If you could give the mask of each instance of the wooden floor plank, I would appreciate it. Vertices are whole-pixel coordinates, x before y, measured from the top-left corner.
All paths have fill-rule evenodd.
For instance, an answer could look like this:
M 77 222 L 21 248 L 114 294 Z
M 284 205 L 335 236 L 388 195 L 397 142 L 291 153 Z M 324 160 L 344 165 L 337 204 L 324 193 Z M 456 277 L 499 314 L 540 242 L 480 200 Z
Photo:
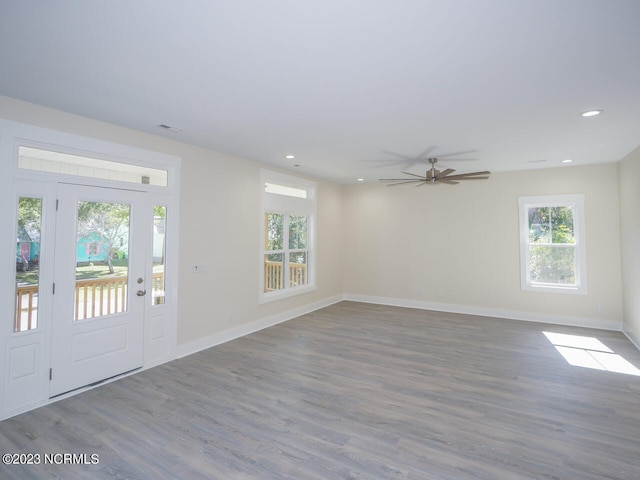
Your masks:
M 640 353 L 621 333 L 348 302 L 343 302 L 302 317 L 94 389 L 0 423 L 0 453 L 98 453 L 99 463 L 91 465 L 0 466 L 1 479 L 312 479 L 538 479 L 621 480 L 640 479 L 640 376 L 570 366 L 541 332 L 545 331 L 594 337 L 640 369 Z

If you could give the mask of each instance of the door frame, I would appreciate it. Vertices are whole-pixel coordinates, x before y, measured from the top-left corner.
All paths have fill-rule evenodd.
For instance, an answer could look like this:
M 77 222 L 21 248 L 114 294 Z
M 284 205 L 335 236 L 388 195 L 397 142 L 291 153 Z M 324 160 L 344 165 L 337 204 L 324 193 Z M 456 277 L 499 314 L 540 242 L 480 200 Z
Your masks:
M 6 168 L 5 175 L 0 176 L 0 202 L 9 206 L 0 213 L 0 220 L 5 225 L 13 225 L 0 238 L 0 251 L 6 252 L 0 259 L 0 291 L 15 292 L 15 272 L 10 271 L 15 258 L 11 258 L 15 245 L 14 229 L 17 222 L 16 198 L 41 190 L 49 206 L 55 202 L 55 183 L 68 183 L 99 187 L 129 188 L 133 185 L 115 181 L 23 169 L 18 168 L 18 147 L 25 146 L 166 170 L 168 174 L 168 186 L 135 184 L 135 189 L 146 191 L 152 205 L 162 205 L 167 207 L 166 251 L 165 304 L 152 306 L 150 302 L 145 302 L 144 315 L 144 339 L 143 370 L 170 361 L 176 357 L 177 331 L 179 213 L 180 158 L 169 154 L 95 139 L 0 119 L 0 160 Z M 49 400 L 49 370 L 51 366 L 51 308 L 43 301 L 38 328 L 32 331 L 13 333 L 14 302 L 3 302 L 0 306 L 0 383 L 0 420 L 84 391 L 92 387 L 85 387 Z M 43 282 L 52 282 L 52 264 L 47 271 L 47 263 L 53 260 L 41 257 L 41 288 L 48 288 Z M 29 365 L 17 376 L 11 373 L 11 365 L 17 360 L 28 360 Z M 151 278 L 151 265 L 149 265 L 145 278 Z M 45 223 L 52 219 L 48 214 Z

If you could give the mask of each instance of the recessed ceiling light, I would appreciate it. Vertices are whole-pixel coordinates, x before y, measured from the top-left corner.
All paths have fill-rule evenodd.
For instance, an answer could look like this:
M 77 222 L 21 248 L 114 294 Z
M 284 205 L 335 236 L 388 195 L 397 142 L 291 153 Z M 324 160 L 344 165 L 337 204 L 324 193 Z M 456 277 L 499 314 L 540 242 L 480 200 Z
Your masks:
M 574 161 L 571 159 L 565 159 L 560 162 L 562 163 L 571 163 Z
M 285 158 L 288 159 L 293 159 L 296 157 L 293 155 L 286 155 Z
M 357 181 L 360 182 L 364 182 L 365 179 L 363 178 L 358 178 Z
M 581 112 L 581 116 L 585 117 L 589 117 L 596 116 L 602 113 L 604 111 L 602 110 L 590 110 L 582 113 Z

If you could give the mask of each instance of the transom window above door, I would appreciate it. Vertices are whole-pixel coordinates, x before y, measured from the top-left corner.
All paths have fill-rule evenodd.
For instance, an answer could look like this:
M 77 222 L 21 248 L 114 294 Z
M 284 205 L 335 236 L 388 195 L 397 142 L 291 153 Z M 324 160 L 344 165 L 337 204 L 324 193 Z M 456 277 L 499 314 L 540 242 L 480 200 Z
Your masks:
M 167 170 L 160 169 L 78 155 L 47 150 L 26 146 L 18 146 L 18 167 L 22 169 L 43 172 L 128 183 L 150 185 L 165 187 L 168 186 L 168 174 Z

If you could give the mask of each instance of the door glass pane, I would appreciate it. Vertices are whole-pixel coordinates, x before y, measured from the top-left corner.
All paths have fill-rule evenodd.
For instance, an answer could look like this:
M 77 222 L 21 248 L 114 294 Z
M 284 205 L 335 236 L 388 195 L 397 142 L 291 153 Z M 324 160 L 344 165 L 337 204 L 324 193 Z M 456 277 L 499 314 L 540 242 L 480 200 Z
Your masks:
M 152 280 L 152 305 L 159 305 L 165 303 L 165 265 L 166 245 L 165 241 L 166 219 L 166 206 L 154 206 L 153 246 L 152 247 L 153 257 L 152 261 L 153 265 Z
M 40 250 L 42 210 L 42 198 L 20 197 L 18 201 L 18 212 L 16 252 L 16 272 L 15 276 L 16 290 L 16 312 L 14 326 L 14 332 L 20 332 L 35 329 L 38 325 L 38 305 Z
M 77 218 L 76 245 L 75 321 L 124 312 L 127 310 L 127 287 L 130 220 L 130 205 L 111 203 L 78 201 Z

